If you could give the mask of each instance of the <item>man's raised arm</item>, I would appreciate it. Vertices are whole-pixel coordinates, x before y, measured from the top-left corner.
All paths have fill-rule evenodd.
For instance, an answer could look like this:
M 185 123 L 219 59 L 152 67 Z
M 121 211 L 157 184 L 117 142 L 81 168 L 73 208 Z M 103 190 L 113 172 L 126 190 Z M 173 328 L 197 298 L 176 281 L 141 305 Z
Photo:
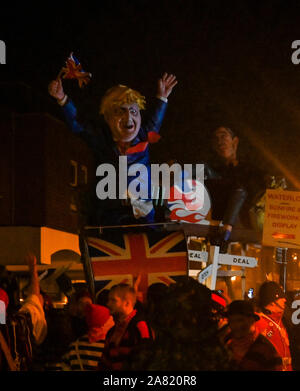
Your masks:
M 157 81 L 156 103 L 151 107 L 149 111 L 147 109 L 146 120 L 143 124 L 143 128 L 146 132 L 151 131 L 158 133 L 162 124 L 163 118 L 164 118 L 167 106 L 168 98 L 171 93 L 173 89 L 177 84 L 176 76 L 172 74 L 164 73 L 162 77 Z
M 164 75 L 158 80 L 157 93 L 157 97 L 163 100 L 167 100 L 173 89 L 177 84 L 178 82 L 175 75 L 171 74 L 164 73 Z
M 71 129 L 75 133 L 80 133 L 84 131 L 84 127 L 77 121 L 77 110 L 75 106 L 65 93 L 63 89 L 62 82 L 60 78 L 51 81 L 48 86 L 48 91 L 50 95 L 56 99 L 58 104 L 62 106 L 64 114 L 65 114 L 66 120 Z

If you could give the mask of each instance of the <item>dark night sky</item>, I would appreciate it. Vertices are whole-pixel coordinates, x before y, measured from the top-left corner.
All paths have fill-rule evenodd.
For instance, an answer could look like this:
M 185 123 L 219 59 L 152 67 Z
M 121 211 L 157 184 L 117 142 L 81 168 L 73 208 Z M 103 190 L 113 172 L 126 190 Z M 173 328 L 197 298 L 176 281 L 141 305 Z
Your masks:
M 148 96 L 155 94 L 156 80 L 165 71 L 176 74 L 179 83 L 171 97 L 167 116 L 162 129 L 163 139 L 152 148 L 152 160 L 162 162 L 174 157 L 183 163 L 198 162 L 209 158 L 209 134 L 212 127 L 219 123 L 229 124 L 241 135 L 241 156 L 254 162 L 263 163 L 270 173 L 279 174 L 278 170 L 261 149 L 262 147 L 278 160 L 300 181 L 300 140 L 298 136 L 300 127 L 300 67 L 291 62 L 292 42 L 300 38 L 300 2 L 285 0 L 247 1 L 191 1 L 103 0 L 96 2 L 83 1 L 63 2 L 41 2 L 38 7 L 29 1 L 5 6 L 1 11 L 1 19 L 6 22 L 0 26 L 0 39 L 7 43 L 7 64 L 0 67 L 0 80 L 22 80 L 48 99 L 50 112 L 52 100 L 47 98 L 47 84 L 58 72 L 71 51 L 80 59 L 85 69 L 93 74 L 92 82 L 83 90 L 79 90 L 75 81 L 65 81 L 65 89 L 88 116 L 96 116 L 100 98 L 106 89 L 117 83 L 127 84 Z

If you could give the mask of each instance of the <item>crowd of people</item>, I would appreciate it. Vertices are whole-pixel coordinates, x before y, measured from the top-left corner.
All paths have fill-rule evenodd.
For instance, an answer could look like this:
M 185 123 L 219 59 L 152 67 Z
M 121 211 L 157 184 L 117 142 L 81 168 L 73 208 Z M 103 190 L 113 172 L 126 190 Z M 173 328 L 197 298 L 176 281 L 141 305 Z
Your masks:
M 40 291 L 35 256 L 30 254 L 27 258 L 31 278 L 26 297 L 20 308 L 10 307 L 9 295 L 6 291 L 7 287 L 1 281 L 0 298 L 5 304 L 7 309 L 6 324 L 0 326 L 0 367 L 2 371 L 94 371 L 147 370 L 234 371 L 287 371 L 298 370 L 300 345 L 296 326 L 291 323 L 291 316 L 288 312 L 287 297 L 279 285 L 272 281 L 266 281 L 260 287 L 257 297 L 250 299 L 229 301 L 220 291 L 212 291 L 192 278 L 186 277 L 168 286 L 161 283 L 150 284 L 145 302 L 140 302 L 138 298 L 137 285 L 119 284 L 114 286 L 109 290 L 103 290 L 94 300 L 86 287 L 82 288 L 71 294 L 64 309 L 55 309 L 49 302 L 46 295 Z
M 289 371 L 299 369 L 300 341 L 288 311 L 287 298 L 280 286 L 275 282 L 267 281 L 261 285 L 258 295 L 253 299 L 229 301 L 218 291 L 212 291 L 192 278 L 184 277 L 172 285 L 156 284 L 150 285 L 144 303 L 139 300 L 137 285 L 119 284 L 93 298 L 88 289 L 71 291 L 66 308 L 59 310 L 54 308 L 49 298 L 40 288 L 36 257 L 28 254 L 27 260 L 31 279 L 22 305 L 12 305 L 16 301 L 5 279 L 0 279 L 0 300 L 6 305 L 6 322 L 0 326 L 0 370 L 5 371 L 103 371 L 138 370 L 243 371 Z M 156 142 L 166 110 L 169 96 L 177 83 L 175 75 L 165 73 L 158 81 L 156 96 L 147 116 L 142 117 L 140 111 L 145 108 L 145 99 L 139 92 L 120 84 L 106 91 L 99 109 L 104 119 L 101 129 L 94 129 L 80 121 L 75 104 L 65 93 L 60 77 L 49 84 L 49 93 L 57 100 L 72 131 L 80 136 L 90 145 L 97 163 L 110 163 L 117 168 L 120 156 L 127 156 L 129 170 L 136 162 L 150 168 L 149 143 Z M 212 133 L 212 145 L 215 155 L 213 165 L 206 165 L 206 184 L 212 198 L 212 217 L 223 222 L 217 236 L 210 238 L 210 242 L 220 246 L 220 252 L 226 252 L 233 227 L 241 216 L 243 206 L 255 203 L 255 198 L 265 190 L 265 175 L 242 162 L 237 158 L 238 137 L 228 126 L 218 126 Z M 93 220 L 90 224 L 115 225 L 128 223 L 128 216 L 120 212 L 121 201 L 114 199 L 97 202 L 92 209 Z M 155 222 L 155 212 L 151 199 L 146 197 L 131 200 L 132 208 L 131 215 L 137 222 L 151 224 Z M 132 181 L 135 177 L 131 175 L 127 180 Z

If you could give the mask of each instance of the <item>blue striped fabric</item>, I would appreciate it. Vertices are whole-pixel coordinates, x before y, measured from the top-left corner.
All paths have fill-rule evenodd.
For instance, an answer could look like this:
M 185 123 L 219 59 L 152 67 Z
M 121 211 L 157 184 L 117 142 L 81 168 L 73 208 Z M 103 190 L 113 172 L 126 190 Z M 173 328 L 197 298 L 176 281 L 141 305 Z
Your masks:
M 99 361 L 102 355 L 105 341 L 104 340 L 100 340 L 96 342 L 90 343 L 86 334 L 74 342 L 69 345 L 68 351 L 64 355 L 62 359 L 62 369 L 74 371 L 78 370 L 96 370 L 98 366 Z M 76 352 L 76 343 L 78 350 L 78 355 Z M 80 360 L 82 365 L 82 369 L 80 365 Z

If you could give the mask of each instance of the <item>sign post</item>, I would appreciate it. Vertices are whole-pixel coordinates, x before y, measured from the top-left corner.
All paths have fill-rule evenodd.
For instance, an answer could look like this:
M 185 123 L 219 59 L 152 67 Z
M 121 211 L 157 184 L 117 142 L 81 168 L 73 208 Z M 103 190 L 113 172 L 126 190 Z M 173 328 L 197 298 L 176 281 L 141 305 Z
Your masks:
M 0 300 L 0 324 L 6 324 L 6 307 L 4 301 Z
M 279 272 L 280 278 L 280 284 L 283 288 L 283 291 L 286 293 L 287 272 L 287 254 L 288 248 L 276 248 L 276 263 L 278 263 L 280 268 L 280 274 Z
M 201 262 L 209 261 L 209 265 L 199 273 L 198 277 L 198 281 L 203 284 L 207 278 L 211 278 L 210 284 L 208 284 L 211 290 L 215 290 L 217 277 L 221 277 L 233 275 L 239 275 L 243 278 L 242 283 L 242 290 L 244 291 L 245 287 L 244 274 L 246 267 L 253 268 L 257 266 L 257 259 L 253 257 L 248 257 L 241 255 L 219 254 L 219 246 L 211 246 L 209 254 L 203 251 L 202 252 L 198 251 L 196 255 L 194 251 L 189 252 L 189 260 L 195 261 L 196 257 Z M 219 270 L 220 265 L 237 266 L 241 266 L 241 271 L 235 271 L 227 270 L 229 271 Z
M 210 289 L 213 290 L 215 289 L 217 276 L 219 251 L 219 246 L 211 246 L 210 249 L 209 255 L 210 259 L 212 262 L 212 268 L 211 285 Z
M 293 248 L 300 249 L 300 192 L 283 190 L 279 189 L 273 190 L 269 189 L 266 193 L 266 202 L 262 244 L 265 246 L 276 247 L 276 261 L 279 265 L 280 285 L 282 285 L 284 291 L 286 291 L 287 275 L 287 254 L 288 248 Z

